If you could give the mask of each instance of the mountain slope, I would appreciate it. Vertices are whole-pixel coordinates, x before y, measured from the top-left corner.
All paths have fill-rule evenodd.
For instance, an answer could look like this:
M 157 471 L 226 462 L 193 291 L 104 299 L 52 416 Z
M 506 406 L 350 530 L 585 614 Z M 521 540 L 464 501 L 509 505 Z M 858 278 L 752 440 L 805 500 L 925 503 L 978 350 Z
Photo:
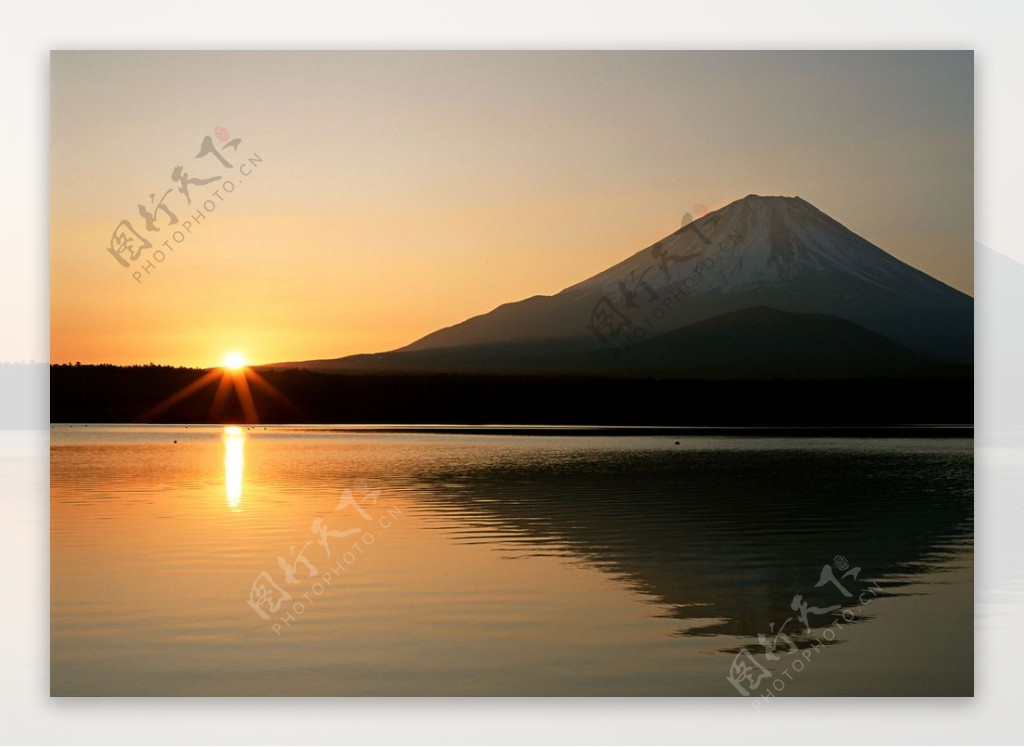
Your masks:
M 384 372 L 399 374 L 456 372 L 479 374 L 499 372 L 511 374 L 540 373 L 548 374 L 677 375 L 692 378 L 848 378 L 895 376 L 924 372 L 954 375 L 962 373 L 962 367 L 920 354 L 855 324 L 826 315 L 798 314 L 757 306 L 708 319 L 625 348 L 572 347 L 561 341 L 522 341 L 515 343 L 486 343 L 446 348 L 408 349 L 389 353 L 354 356 L 344 359 L 344 370 L 363 373 Z M 324 368 L 330 369 L 334 362 L 326 361 Z

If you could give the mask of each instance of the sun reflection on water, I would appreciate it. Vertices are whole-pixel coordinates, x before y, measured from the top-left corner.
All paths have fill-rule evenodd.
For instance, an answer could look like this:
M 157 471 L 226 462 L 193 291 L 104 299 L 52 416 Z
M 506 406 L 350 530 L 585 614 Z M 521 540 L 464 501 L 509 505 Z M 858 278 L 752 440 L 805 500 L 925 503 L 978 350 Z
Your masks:
M 224 428 L 223 440 L 225 445 L 225 487 L 228 506 L 233 510 L 237 510 L 241 500 L 242 493 L 244 458 L 244 445 L 245 437 L 241 428 L 234 426 L 229 426 Z

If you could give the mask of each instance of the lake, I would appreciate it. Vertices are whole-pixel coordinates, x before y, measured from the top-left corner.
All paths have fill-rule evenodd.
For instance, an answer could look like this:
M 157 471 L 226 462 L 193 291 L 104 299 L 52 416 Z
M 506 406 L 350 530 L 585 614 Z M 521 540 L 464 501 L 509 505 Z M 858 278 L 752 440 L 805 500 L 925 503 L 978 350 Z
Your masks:
M 970 438 L 699 435 L 529 429 L 521 432 L 480 429 L 256 426 L 119 426 L 74 424 L 51 427 L 51 694 L 56 695 L 280 696 L 367 695 L 695 695 L 745 697 L 757 708 L 771 708 L 767 695 L 971 695 L 973 691 L 973 442 Z

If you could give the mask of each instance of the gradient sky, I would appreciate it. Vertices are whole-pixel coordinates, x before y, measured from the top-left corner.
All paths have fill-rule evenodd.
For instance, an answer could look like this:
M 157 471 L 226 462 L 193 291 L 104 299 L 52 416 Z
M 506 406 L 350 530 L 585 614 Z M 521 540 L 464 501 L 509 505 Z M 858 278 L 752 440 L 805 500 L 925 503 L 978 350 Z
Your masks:
M 51 59 L 51 362 L 218 365 L 227 350 L 240 350 L 253 362 L 311 359 L 391 349 L 506 302 L 558 291 L 598 272 L 675 230 L 698 202 L 714 209 L 751 193 L 799 195 L 891 254 L 968 293 L 973 293 L 973 57 L 971 52 L 518 52 L 54 52 Z M 180 164 L 193 178 L 228 174 L 253 152 L 263 160 L 181 244 L 175 244 L 162 213 L 157 216 L 158 233 L 148 234 L 136 206 L 175 187 L 170 172 Z M 105 250 L 120 220 L 128 219 L 139 232 L 176 246 L 141 284 Z M 202 140 L 220 125 L 242 141 L 228 171 L 210 157 L 194 159 Z M 191 211 L 175 190 L 166 202 L 183 222 Z M 218 185 L 192 186 L 194 212 Z

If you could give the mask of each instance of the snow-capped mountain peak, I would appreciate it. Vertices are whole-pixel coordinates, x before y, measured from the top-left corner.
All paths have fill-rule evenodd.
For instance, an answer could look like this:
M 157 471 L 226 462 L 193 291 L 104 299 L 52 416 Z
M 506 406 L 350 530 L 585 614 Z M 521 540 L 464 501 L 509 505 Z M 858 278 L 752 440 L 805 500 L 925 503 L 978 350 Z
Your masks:
M 860 237 L 799 197 L 749 195 L 684 226 L 665 238 L 606 271 L 567 290 L 574 291 L 599 289 L 605 292 L 615 292 L 621 283 L 647 284 L 656 289 L 683 282 L 697 295 L 717 293 L 742 293 L 761 287 L 779 286 L 816 273 L 839 272 L 879 287 L 896 290 L 909 272 L 916 277 L 919 273 Z
M 671 346 L 696 337 L 676 332 L 714 318 L 728 319 L 733 332 L 723 334 L 721 324 L 701 327 L 702 346 L 749 336 L 756 325 L 775 324 L 772 338 L 787 346 L 813 326 L 819 341 L 824 327 L 818 320 L 826 317 L 838 322 L 827 326 L 850 343 L 850 355 L 884 359 L 892 342 L 909 356 L 968 364 L 973 358 L 973 299 L 893 257 L 799 197 L 749 195 L 676 230 L 606 270 L 551 296 L 535 296 L 509 304 L 430 334 L 395 352 L 316 362 L 319 367 L 332 366 L 416 370 L 424 365 L 436 370 L 465 370 L 469 360 L 477 369 L 502 370 L 511 366 L 557 370 L 603 359 L 604 353 L 665 337 L 658 347 L 661 361 L 671 358 Z M 744 334 L 734 334 L 736 324 L 746 325 Z M 850 324 L 865 330 L 869 337 L 851 330 Z

